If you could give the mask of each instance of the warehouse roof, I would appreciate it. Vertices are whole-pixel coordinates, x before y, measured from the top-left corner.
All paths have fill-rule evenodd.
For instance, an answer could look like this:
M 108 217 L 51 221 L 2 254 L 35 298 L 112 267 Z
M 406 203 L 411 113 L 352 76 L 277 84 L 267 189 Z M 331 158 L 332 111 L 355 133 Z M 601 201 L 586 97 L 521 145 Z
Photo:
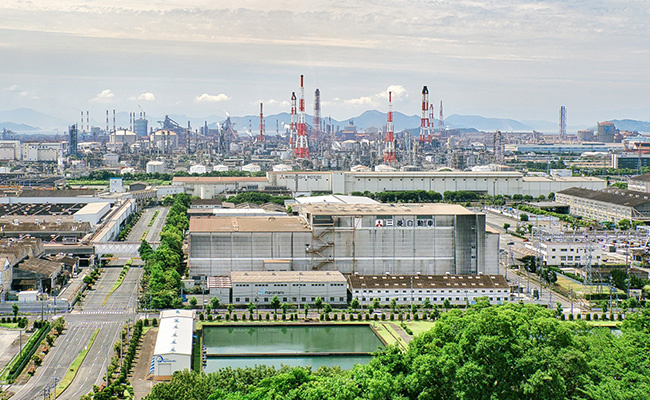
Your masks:
M 643 174 L 641 175 L 634 176 L 630 178 L 629 179 L 629 180 L 640 181 L 650 182 L 650 174 Z
M 302 217 L 292 216 L 273 216 L 265 217 L 255 216 L 233 217 L 213 217 L 194 217 L 190 218 L 189 232 L 304 232 L 309 232 L 310 229 L 307 223 Z
M 379 204 L 379 202 L 368 197 L 361 196 L 341 195 L 324 195 L 323 196 L 319 196 L 297 197 L 295 200 L 296 203 L 303 204 L 326 203 L 331 204 L 333 203 L 338 204 Z
M 64 264 L 60 262 L 55 262 L 42 259 L 30 258 L 21 263 L 16 267 L 20 270 L 31 272 L 39 275 L 51 277 L 59 274 Z
M 85 215 L 92 215 L 104 211 L 105 208 L 108 207 L 110 208 L 110 203 L 108 202 L 92 202 L 94 203 L 89 203 L 85 205 L 85 206 L 75 213 L 76 216 Z
M 298 282 L 346 282 L 345 276 L 338 271 L 231 271 L 231 280 L 233 284 L 244 282 L 253 283 Z
M 192 355 L 193 317 L 184 316 L 183 310 L 169 310 L 168 314 L 163 314 L 160 321 L 158 334 L 154 351 L 154 355 L 164 355 L 173 354 Z M 166 317 L 169 313 L 174 316 Z
M 301 211 L 315 215 L 475 215 L 475 213 L 459 205 L 443 203 L 397 204 L 335 204 L 317 203 L 300 205 Z
M 577 183 L 582 182 L 604 182 L 604 180 L 600 178 L 594 177 L 581 176 L 559 177 L 532 176 L 527 176 L 523 178 L 524 182 L 573 182 Z
M 639 206 L 650 202 L 650 194 L 642 192 L 633 191 L 615 188 L 604 189 L 599 191 L 581 188 L 570 188 L 557 192 L 557 194 L 565 195 L 583 198 L 596 201 L 631 207 Z
M 71 189 L 57 190 L 27 189 L 23 189 L 19 197 L 82 197 L 90 197 L 94 196 L 97 192 L 96 190 L 84 189 Z
M 355 274 L 348 277 L 349 284 L 352 289 L 367 289 L 379 288 L 392 289 L 396 288 L 409 289 L 430 289 L 497 288 L 508 288 L 509 286 L 505 278 L 500 275 L 396 275 L 357 275 Z

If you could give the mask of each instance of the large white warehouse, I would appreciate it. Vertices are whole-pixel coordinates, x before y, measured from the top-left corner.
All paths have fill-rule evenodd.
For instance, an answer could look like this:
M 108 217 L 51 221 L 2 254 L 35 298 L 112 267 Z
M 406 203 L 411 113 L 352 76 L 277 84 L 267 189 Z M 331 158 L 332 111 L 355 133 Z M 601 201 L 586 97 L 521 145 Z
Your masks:
M 191 369 L 192 355 L 192 349 L 194 325 L 194 315 L 192 310 L 163 310 L 161 315 L 158 334 L 152 360 L 152 370 L 151 372 L 155 379 L 169 379 L 174 372 L 186 369 Z

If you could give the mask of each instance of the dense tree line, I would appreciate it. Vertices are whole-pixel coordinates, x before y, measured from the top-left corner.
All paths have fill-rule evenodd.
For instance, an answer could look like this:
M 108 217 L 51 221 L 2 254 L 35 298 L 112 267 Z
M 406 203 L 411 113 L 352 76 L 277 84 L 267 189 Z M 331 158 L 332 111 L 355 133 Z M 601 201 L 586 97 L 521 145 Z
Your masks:
M 184 193 L 175 196 L 167 216 L 166 221 L 161 233 L 161 243 L 155 252 L 148 243 L 143 240 L 139 249 L 140 256 L 145 263 L 142 285 L 145 290 L 145 294 L 142 300 L 145 307 L 160 308 L 181 307 L 180 297 L 182 285 L 181 278 L 185 268 L 183 262 L 183 232 L 189 228 L 189 221 L 187 216 L 190 200 L 190 196 Z
M 245 203 L 246 202 L 256 204 L 273 203 L 283 205 L 285 200 L 294 199 L 290 196 L 276 196 L 261 192 L 243 192 L 234 196 L 228 197 L 225 201 L 231 202 L 235 204 Z
M 431 203 L 444 201 L 449 202 L 468 202 L 480 200 L 486 196 L 479 193 L 470 191 L 445 191 L 443 195 L 435 191 L 415 190 L 410 191 L 386 191 L 373 193 L 369 191 L 362 192 L 358 191 L 351 192 L 350 195 L 357 196 L 363 196 L 368 197 L 383 203 Z
M 343 371 L 338 368 L 320 368 L 314 371 L 308 368 L 271 368 L 223 369 L 211 374 L 180 372 L 174 375 L 171 382 L 155 385 L 146 400 L 179 400 L 202 399 L 218 400 L 251 399 L 261 400 L 268 399 L 324 400 L 333 399 L 475 399 L 480 400 L 511 399 L 649 399 L 650 393 L 650 310 L 628 316 L 623 323 L 621 335 L 613 335 L 607 328 L 593 328 L 580 321 L 559 321 L 552 311 L 535 305 L 509 304 L 502 306 L 491 306 L 483 301 L 465 311 L 455 309 L 442 315 L 431 330 L 416 337 L 404 353 L 392 345 L 378 352 L 367 365 L 356 365 L 352 370 Z

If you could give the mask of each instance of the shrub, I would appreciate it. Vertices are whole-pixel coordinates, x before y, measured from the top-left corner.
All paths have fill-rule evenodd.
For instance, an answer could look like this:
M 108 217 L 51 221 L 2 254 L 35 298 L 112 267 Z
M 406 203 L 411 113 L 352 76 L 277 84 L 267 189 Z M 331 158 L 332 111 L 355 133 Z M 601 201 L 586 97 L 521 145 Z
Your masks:
M 591 319 L 591 314 L 587 313 L 589 314 L 586 314 L 585 319 L 588 321 L 592 320 Z
M 378 314 L 374 314 L 373 319 L 375 320 L 373 321 L 378 321 L 379 317 L 378 318 Z
M 577 320 L 581 320 L 582 316 L 580 313 L 576 315 Z
M 414 320 L 417 321 L 419 320 L 419 316 L 416 312 L 414 315 Z
M 278 318 L 277 314 L 273 314 L 273 317 L 274 321 L 277 321 Z
M 330 321 L 330 317 L 329 313 L 326 313 L 325 315 L 325 319 L 326 321 Z
M 265 317 L 268 322 L 270 319 L 270 314 L 268 313 L 266 313 L 266 317 Z
M 574 316 L 571 312 L 568 317 L 569 321 L 573 321 L 574 320 Z
M 371 314 L 367 313 L 365 315 L 365 320 L 368 321 L 370 320 L 370 315 Z
M 145 318 L 143 322 L 143 325 L 146 327 L 150 326 L 149 325 L 149 319 L 147 318 Z
M 152 320 L 152 325 L 153 327 L 157 327 L 158 326 L 158 322 L 157 318 L 154 317 Z
M 381 320 L 384 321 L 386 320 L 386 316 L 383 312 L 381 315 Z
M 560 318 L 563 322 L 566 318 L 565 314 L 560 314 Z
M 226 321 L 229 321 L 230 320 L 230 316 L 231 315 L 227 314 L 225 316 Z
M 394 321 L 394 313 L 391 313 L 390 316 L 390 321 Z
M 337 321 L 338 319 L 338 314 L 334 313 L 333 318 L 334 321 Z
M 320 314 L 320 319 L 322 322 L 325 318 L 325 314 Z
M 247 319 L 246 314 L 243 314 L 242 317 L 242 321 L 246 321 Z
M 203 313 L 199 313 L 199 320 L 202 321 L 204 320 L 204 315 Z
M 233 321 L 237 322 L 238 321 L 238 317 L 237 314 L 233 314 Z
M 341 320 L 344 321 L 346 320 L 346 315 L 344 312 L 341 316 Z
M 208 321 L 212 321 L 213 320 L 213 316 L 212 314 L 208 314 L 207 319 Z
M 622 321 L 623 320 L 622 315 L 621 313 L 618 313 L 617 318 L 618 321 Z
M 596 313 L 594 313 L 593 316 L 593 320 L 596 321 L 599 319 L 599 315 Z

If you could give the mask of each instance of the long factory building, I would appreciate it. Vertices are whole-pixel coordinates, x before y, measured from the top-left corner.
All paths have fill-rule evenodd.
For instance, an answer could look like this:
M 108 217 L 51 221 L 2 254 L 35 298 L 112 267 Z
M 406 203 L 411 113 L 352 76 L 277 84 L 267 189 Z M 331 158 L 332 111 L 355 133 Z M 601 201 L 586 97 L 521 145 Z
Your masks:
M 294 196 L 309 195 L 316 193 L 333 193 L 348 194 L 367 191 L 372 192 L 424 190 L 442 193 L 446 191 L 470 191 L 488 195 L 505 194 L 509 195 L 516 194 L 529 195 L 536 197 L 574 187 L 581 187 L 596 190 L 604 189 L 607 185 L 606 181 L 595 177 L 529 177 L 517 172 L 470 172 L 466 171 L 442 172 L 435 171 L 417 172 L 365 172 L 325 171 L 307 172 L 299 171 L 277 172 L 267 172 L 266 177 L 174 177 L 173 186 L 183 186 L 186 193 L 205 199 L 245 191 L 268 191 L 289 190 Z
M 413 204 L 346 204 L 315 203 L 295 205 L 294 215 L 288 216 L 191 217 L 189 231 L 189 257 L 190 275 L 196 278 L 228 275 L 232 271 L 339 271 L 345 274 L 377 275 L 382 274 L 433 275 L 456 274 L 465 275 L 498 274 L 499 234 L 486 230 L 484 214 L 473 212 L 461 206 L 441 203 Z

